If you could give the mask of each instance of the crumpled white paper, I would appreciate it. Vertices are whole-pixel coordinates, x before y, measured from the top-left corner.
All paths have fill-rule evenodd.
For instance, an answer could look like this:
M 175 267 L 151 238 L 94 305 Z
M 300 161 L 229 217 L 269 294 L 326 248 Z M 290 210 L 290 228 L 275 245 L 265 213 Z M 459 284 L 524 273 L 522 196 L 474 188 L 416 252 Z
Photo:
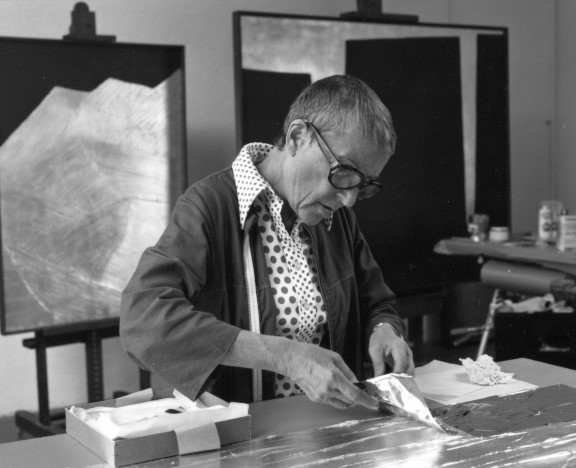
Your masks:
M 504 384 L 512 382 L 514 374 L 502 372 L 500 366 L 494 362 L 492 357 L 486 354 L 484 354 L 474 361 L 470 358 L 460 359 L 465 370 L 471 382 L 481 385 L 489 385 Z

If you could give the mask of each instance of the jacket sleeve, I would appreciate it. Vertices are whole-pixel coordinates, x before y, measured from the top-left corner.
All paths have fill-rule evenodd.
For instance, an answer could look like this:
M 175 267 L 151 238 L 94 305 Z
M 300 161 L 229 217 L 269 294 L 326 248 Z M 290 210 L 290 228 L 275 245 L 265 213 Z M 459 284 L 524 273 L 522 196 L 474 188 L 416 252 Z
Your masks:
M 155 246 L 147 249 L 143 254 L 133 276 L 123 292 L 121 300 L 120 335 L 123 346 L 131 358 L 140 366 L 157 373 L 168 383 L 194 399 L 203 391 L 205 386 L 234 341 L 240 329 L 221 320 L 213 313 L 196 309 L 194 299 L 204 292 L 210 259 L 210 239 L 212 235 L 207 207 L 190 190 L 178 200 L 167 228 Z
M 360 230 L 357 222 L 355 222 L 354 250 L 355 266 L 355 274 L 361 298 L 362 320 L 364 327 L 366 342 L 367 343 L 377 323 L 390 323 L 401 336 L 405 336 L 406 332 L 404 323 L 400 317 L 394 305 L 396 299 L 395 295 L 385 282 L 380 269 L 372 254 L 368 244 Z

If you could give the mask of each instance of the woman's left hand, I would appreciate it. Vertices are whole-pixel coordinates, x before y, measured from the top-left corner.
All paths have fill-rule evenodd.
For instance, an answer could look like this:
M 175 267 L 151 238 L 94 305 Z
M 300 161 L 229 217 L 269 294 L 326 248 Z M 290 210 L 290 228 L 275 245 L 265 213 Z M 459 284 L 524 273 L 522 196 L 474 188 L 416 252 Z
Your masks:
M 415 368 L 411 349 L 403 337 L 399 336 L 390 324 L 384 323 L 374 329 L 369 342 L 369 354 L 373 363 L 374 371 L 374 376 L 378 376 L 384 374 L 385 370 L 385 364 L 388 363 L 394 373 L 403 373 L 413 375 Z

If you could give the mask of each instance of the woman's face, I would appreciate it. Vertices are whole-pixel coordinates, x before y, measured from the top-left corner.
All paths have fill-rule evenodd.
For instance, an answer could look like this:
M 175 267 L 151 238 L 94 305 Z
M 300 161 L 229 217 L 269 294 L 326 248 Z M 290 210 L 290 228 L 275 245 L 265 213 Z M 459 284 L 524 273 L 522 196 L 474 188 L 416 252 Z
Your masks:
M 291 207 L 303 222 L 309 225 L 315 225 L 325 219 L 329 219 L 332 213 L 343 206 L 352 207 L 356 201 L 359 189 L 343 190 L 333 187 L 328 180 L 330 165 L 316 140 L 311 137 L 311 130 L 305 135 L 293 161 L 295 168 L 293 172 L 292 188 L 289 193 L 288 200 Z M 377 149 L 374 143 L 353 135 L 336 135 L 328 134 L 322 135 L 334 156 L 340 163 L 350 165 L 361 171 L 367 177 L 376 178 L 382 170 L 386 162 L 386 158 Z

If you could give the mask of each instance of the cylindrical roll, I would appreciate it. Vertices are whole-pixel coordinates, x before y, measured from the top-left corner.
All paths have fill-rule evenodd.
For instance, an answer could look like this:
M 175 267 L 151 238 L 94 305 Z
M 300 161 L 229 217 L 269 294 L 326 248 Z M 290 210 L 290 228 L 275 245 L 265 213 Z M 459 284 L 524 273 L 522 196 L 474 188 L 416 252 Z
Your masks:
M 483 266 L 480 273 L 481 280 L 489 286 L 507 291 L 530 295 L 543 295 L 551 292 L 550 287 L 554 280 L 568 278 L 563 273 L 536 267 L 521 264 L 505 262 L 496 260 L 489 260 Z

